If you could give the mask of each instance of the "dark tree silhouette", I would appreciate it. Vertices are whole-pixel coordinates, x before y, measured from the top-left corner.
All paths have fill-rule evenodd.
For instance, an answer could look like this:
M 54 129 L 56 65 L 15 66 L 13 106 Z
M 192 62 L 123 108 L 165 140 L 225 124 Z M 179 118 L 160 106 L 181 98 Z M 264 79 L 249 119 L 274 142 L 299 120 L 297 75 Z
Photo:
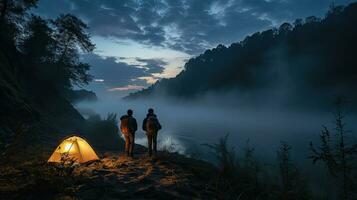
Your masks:
M 53 23 L 55 27 L 55 31 L 54 35 L 56 43 L 56 61 L 57 71 L 61 76 L 59 77 L 59 81 L 64 87 L 70 88 L 72 84 L 80 85 L 86 84 L 91 80 L 91 76 L 86 73 L 89 69 L 89 65 L 85 63 L 79 62 L 79 51 L 78 46 L 84 52 L 88 53 L 94 51 L 95 45 L 91 42 L 89 34 L 85 32 L 88 28 L 86 24 L 76 17 L 67 13 L 66 15 L 62 15 L 56 19 Z
M 8 20 L 8 22 L 13 21 L 11 22 L 16 22 L 22 18 L 22 15 L 24 15 L 26 11 L 32 7 L 36 6 L 38 0 L 1 0 L 0 3 L 0 25 L 1 25 L 6 21 Z
M 26 57 L 27 65 L 25 65 L 24 74 L 28 74 L 25 77 L 33 79 L 35 77 L 36 80 L 44 80 L 48 83 L 53 84 L 55 73 L 53 73 L 52 68 L 54 62 L 55 56 L 55 41 L 52 36 L 54 31 L 48 25 L 48 21 L 43 19 L 38 16 L 32 15 L 29 21 L 25 27 L 24 36 L 20 44 L 20 48 Z
M 22 39 L 20 43 L 20 48 L 25 55 L 28 65 L 26 65 L 23 74 L 26 74 L 25 78 L 31 79 L 35 78 L 35 81 L 29 81 L 35 85 L 31 89 L 40 93 L 44 85 L 54 88 L 64 96 L 71 100 L 71 90 L 73 85 L 81 86 L 88 83 L 92 77 L 88 73 L 90 66 L 86 63 L 80 62 L 79 56 L 80 52 L 92 52 L 95 46 L 90 39 L 90 35 L 85 31 L 89 28 L 81 20 L 74 16 L 68 14 L 59 16 L 55 21 L 45 20 L 38 16 L 32 15 L 29 19 L 25 27 Z
M 24 19 L 26 16 L 29 9 L 36 6 L 37 2 L 37 0 L 0 0 L 0 32 L 2 41 L 0 42 L 5 42 L 8 44 L 14 42 L 16 38 L 20 33 L 21 26 L 20 25 L 25 21 Z
M 280 178 L 281 188 L 280 192 L 278 193 L 279 199 L 311 199 L 310 193 L 308 189 L 306 184 L 307 182 L 300 172 L 298 168 L 292 160 L 291 155 L 292 146 L 285 142 L 281 142 L 281 144 L 277 152 L 277 158 Z
M 79 58 L 81 52 L 92 52 L 95 46 L 90 40 L 90 36 L 87 31 L 88 26 L 75 16 L 68 14 L 59 16 L 56 20 L 47 20 L 33 14 L 29 14 L 30 8 L 35 7 L 37 2 L 36 0 L 0 0 L 0 57 L 2 64 L 3 73 L 10 73 L 5 76 L 8 77 L 14 76 L 18 81 L 16 87 L 22 87 L 29 95 L 41 99 L 42 94 L 51 95 L 58 93 L 63 97 L 69 99 L 74 99 L 70 96 L 73 94 L 72 89 L 74 85 L 82 86 L 90 81 L 92 77 L 88 73 L 90 66 L 86 63 L 81 62 Z M 76 99 L 79 99 L 77 94 Z
M 292 184 L 293 178 L 293 170 L 295 170 L 292 163 L 291 158 L 290 152 L 292 147 L 288 144 L 284 142 L 282 142 L 280 147 L 278 151 L 277 152 L 277 158 L 279 166 L 279 170 L 281 179 L 282 187 L 282 193 L 283 199 L 288 199 L 289 194 L 293 188 L 293 182 Z
M 24 54 L 28 56 L 37 63 L 48 61 L 50 61 L 49 59 L 53 57 L 54 40 L 52 37 L 53 30 L 48 26 L 48 22 L 40 17 L 35 15 L 32 15 L 29 21 L 26 26 L 26 28 L 24 32 L 25 36 L 21 45 L 21 48 Z
M 328 128 L 324 126 L 322 131 L 320 135 L 321 144 L 316 148 L 311 141 L 310 148 L 311 152 L 310 159 L 315 163 L 319 161 L 323 162 L 326 166 L 330 174 L 337 178 L 337 179 L 341 181 L 341 199 L 347 200 L 348 199 L 353 199 L 357 196 L 355 195 L 356 190 L 354 181 L 356 170 L 357 149 L 357 144 L 351 143 L 352 141 L 348 139 L 348 135 L 349 131 L 346 129 L 345 116 L 342 108 L 343 104 L 343 100 L 339 98 L 335 101 L 336 110 L 334 114 L 335 118 L 335 134 L 331 134 L 331 132 Z

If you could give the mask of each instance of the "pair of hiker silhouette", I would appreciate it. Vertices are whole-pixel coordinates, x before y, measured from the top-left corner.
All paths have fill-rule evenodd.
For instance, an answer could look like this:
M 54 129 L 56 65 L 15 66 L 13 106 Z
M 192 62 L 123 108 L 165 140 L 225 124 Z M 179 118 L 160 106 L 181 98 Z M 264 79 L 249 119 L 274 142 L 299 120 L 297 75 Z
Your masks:
M 122 116 L 120 119 L 120 129 L 122 134 L 123 134 L 125 141 L 125 152 L 127 156 L 133 157 L 135 141 L 135 133 L 137 130 L 137 122 L 135 118 L 133 116 L 133 112 L 130 108 L 128 111 L 127 109 L 127 114 Z M 158 131 L 162 128 L 157 117 L 154 113 L 154 110 L 150 107 L 146 116 L 142 124 L 142 129 L 146 132 L 148 143 L 148 150 L 149 156 L 153 156 L 152 155 L 157 153 L 157 139 Z

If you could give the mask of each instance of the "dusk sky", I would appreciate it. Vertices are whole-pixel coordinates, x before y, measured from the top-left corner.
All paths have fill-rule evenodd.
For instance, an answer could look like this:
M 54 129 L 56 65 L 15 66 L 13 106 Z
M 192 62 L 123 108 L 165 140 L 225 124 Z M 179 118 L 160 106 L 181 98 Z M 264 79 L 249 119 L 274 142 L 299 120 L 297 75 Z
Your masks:
M 163 77 L 173 77 L 182 70 L 186 60 L 220 44 L 229 45 L 234 42 L 238 42 L 251 33 L 278 26 L 284 22 L 292 22 L 297 18 L 303 18 L 313 15 L 323 17 L 332 1 L 327 0 L 199 0 L 84 0 L 40 0 L 38 8 L 34 11 L 45 17 L 53 18 L 63 13 L 72 13 L 80 18 L 89 25 L 93 41 L 96 45 L 96 49 L 93 54 L 83 56 L 84 61 L 92 65 L 91 73 L 95 79 L 87 88 L 96 92 L 99 97 L 110 96 L 114 95 L 120 97 L 148 86 Z M 351 0 L 336 0 L 335 5 L 345 5 L 352 2 Z

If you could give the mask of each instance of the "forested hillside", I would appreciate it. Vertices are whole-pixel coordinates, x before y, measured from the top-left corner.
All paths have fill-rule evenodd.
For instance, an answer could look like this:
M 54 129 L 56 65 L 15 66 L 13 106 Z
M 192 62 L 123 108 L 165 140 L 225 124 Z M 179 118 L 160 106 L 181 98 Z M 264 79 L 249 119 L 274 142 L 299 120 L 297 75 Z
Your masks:
M 166 95 L 172 97 L 181 97 L 186 98 L 199 97 L 206 93 L 231 90 L 237 91 L 241 94 L 262 94 L 266 96 L 282 95 L 286 98 L 290 96 L 290 101 L 303 101 L 307 98 L 314 99 L 318 102 L 327 96 L 343 95 L 355 98 L 354 92 L 357 84 L 357 60 L 355 56 L 357 41 L 357 2 L 344 7 L 340 6 L 332 6 L 323 19 L 312 16 L 305 19 L 297 19 L 293 24 L 283 23 L 280 27 L 252 34 L 240 42 L 234 43 L 228 47 L 221 45 L 189 60 L 185 65 L 184 70 L 174 78 L 159 81 L 147 89 L 131 94 L 126 98 L 131 99 Z
M 81 133 L 85 125 L 85 119 L 71 106 L 71 101 L 76 101 L 83 96 L 91 99 L 95 98 L 95 94 L 84 91 L 73 91 L 74 86 L 87 84 L 92 78 L 88 73 L 89 65 L 79 61 L 79 52 L 93 52 L 94 46 L 87 31 L 88 27 L 77 17 L 68 14 L 59 16 L 56 20 L 48 20 L 29 13 L 30 9 L 36 6 L 37 0 L 26 0 L 16 1 L 8 0 L 0 2 L 0 104 L 0 149 L 3 155 L 7 154 L 11 149 L 17 153 L 16 146 L 26 144 L 26 147 L 37 145 L 49 138 L 51 143 L 57 143 L 56 137 L 74 132 Z

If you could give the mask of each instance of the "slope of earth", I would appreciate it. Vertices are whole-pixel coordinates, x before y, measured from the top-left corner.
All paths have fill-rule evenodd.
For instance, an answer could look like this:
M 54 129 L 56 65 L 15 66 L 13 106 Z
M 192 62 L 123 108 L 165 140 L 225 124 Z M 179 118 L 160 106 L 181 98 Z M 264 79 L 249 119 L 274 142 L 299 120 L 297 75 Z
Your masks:
M 25 162 L 14 167 L 14 165 L 3 166 L 0 170 L 0 197 L 7 199 L 102 199 L 210 199 L 214 198 L 214 193 L 211 187 L 211 176 L 216 173 L 216 168 L 210 164 L 173 153 L 168 153 L 160 152 L 156 157 L 150 158 L 144 152 L 137 154 L 135 158 L 128 158 L 123 155 L 107 154 L 101 155 L 102 159 L 99 161 L 75 166 L 69 169 L 63 168 L 41 161 Z

